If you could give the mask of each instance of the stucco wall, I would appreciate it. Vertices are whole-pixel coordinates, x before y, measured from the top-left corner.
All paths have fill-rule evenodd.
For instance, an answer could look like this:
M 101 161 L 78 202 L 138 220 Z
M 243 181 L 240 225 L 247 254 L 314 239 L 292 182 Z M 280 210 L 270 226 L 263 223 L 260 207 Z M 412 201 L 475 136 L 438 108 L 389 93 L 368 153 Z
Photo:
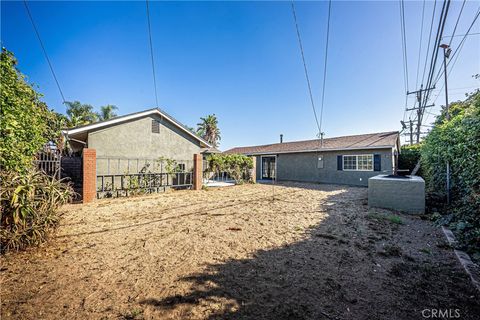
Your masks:
M 132 173 L 138 165 L 136 159 L 140 159 L 140 168 L 146 159 L 156 159 L 163 157 L 182 161 L 187 160 L 189 164 L 193 164 L 193 154 L 201 152 L 200 142 L 179 129 L 168 121 L 155 115 L 120 124 L 115 125 L 88 133 L 88 147 L 97 150 L 97 170 L 98 174 L 107 174 L 107 161 L 102 159 L 109 158 L 116 159 L 120 158 L 125 159 L 132 159 L 129 164 Z M 110 174 L 117 173 L 112 171 L 119 171 L 124 172 L 127 165 L 127 161 L 111 161 L 110 166 Z M 152 133 L 152 119 L 160 120 L 160 133 Z M 112 166 L 122 166 L 118 168 Z
M 337 151 L 316 153 L 317 152 L 277 154 L 277 178 L 279 181 L 283 180 L 324 183 L 341 184 L 368 186 L 368 179 L 379 174 L 391 174 L 393 170 L 392 149 L 378 149 L 374 150 Z M 337 170 L 337 155 L 359 155 L 362 154 L 381 154 L 381 171 L 343 171 Z M 261 156 L 257 156 L 257 175 L 261 180 Z M 318 168 L 318 157 L 322 155 L 324 164 L 323 168 Z
M 397 210 L 415 214 L 423 214 L 425 210 L 425 182 L 421 177 L 413 176 L 407 179 L 403 178 L 389 178 L 383 175 L 379 175 L 369 179 L 368 188 L 368 203 L 370 207 L 376 207 Z

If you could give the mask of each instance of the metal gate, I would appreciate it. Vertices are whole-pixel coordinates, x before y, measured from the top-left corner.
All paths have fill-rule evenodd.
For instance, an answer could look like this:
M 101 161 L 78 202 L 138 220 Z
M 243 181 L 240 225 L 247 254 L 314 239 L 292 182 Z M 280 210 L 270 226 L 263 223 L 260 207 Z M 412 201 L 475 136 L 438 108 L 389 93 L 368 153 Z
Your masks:
M 38 152 L 35 158 L 34 162 L 38 169 L 42 171 L 49 176 L 59 179 L 61 178 L 61 153 L 57 150 L 49 150 L 43 151 Z

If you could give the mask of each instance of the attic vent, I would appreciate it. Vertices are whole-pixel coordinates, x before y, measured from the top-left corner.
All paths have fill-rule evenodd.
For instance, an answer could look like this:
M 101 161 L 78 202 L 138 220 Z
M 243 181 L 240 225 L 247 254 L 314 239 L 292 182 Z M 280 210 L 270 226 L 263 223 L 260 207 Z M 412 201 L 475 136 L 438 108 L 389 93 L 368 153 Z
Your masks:
M 152 120 L 152 129 L 151 127 L 152 133 L 160 133 L 160 125 L 158 121 L 156 120 Z

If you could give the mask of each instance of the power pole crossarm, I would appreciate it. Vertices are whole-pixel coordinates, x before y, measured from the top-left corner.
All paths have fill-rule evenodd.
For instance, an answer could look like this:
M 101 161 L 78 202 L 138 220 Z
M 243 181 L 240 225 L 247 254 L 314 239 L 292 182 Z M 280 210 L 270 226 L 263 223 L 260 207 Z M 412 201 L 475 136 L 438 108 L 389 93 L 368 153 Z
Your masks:
M 431 104 L 433 105 L 430 105 L 422 107 L 418 107 L 408 108 L 404 110 L 409 111 L 415 110 L 428 108 L 436 106 L 434 105 L 436 104 Z
M 434 86 L 430 88 L 421 89 L 416 91 L 408 92 L 407 93 L 408 95 L 413 94 L 419 93 L 432 90 L 435 89 L 435 86 Z

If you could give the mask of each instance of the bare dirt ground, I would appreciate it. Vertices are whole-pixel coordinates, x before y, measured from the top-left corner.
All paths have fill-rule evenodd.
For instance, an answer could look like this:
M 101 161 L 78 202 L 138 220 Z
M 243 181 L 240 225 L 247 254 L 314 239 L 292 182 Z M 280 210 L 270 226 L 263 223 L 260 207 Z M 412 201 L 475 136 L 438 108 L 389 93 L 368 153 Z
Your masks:
M 90 205 L 67 205 L 57 233 L 50 242 L 40 248 L 3 256 L 0 275 L 2 304 L 1 319 L 210 319 L 225 318 L 248 319 L 424 319 L 421 311 L 434 309 L 449 310 L 451 315 L 459 314 L 461 319 L 480 319 L 480 297 L 459 265 L 439 229 L 419 218 L 402 215 L 394 216 L 388 211 L 367 209 L 365 188 L 290 183 L 275 187 L 275 198 L 271 185 L 247 185 L 200 191 L 179 191 L 141 197 L 97 201 Z

